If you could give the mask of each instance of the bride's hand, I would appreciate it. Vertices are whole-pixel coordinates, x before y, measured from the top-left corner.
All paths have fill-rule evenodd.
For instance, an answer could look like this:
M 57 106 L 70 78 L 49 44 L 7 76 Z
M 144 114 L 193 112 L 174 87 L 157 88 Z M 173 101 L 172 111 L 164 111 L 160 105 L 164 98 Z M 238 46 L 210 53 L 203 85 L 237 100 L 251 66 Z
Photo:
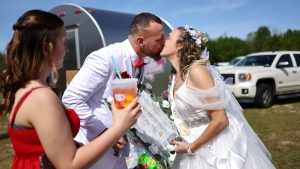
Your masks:
M 173 143 L 175 146 L 175 152 L 178 153 L 187 153 L 187 149 L 188 151 L 189 144 L 185 142 L 179 141 L 174 140 Z

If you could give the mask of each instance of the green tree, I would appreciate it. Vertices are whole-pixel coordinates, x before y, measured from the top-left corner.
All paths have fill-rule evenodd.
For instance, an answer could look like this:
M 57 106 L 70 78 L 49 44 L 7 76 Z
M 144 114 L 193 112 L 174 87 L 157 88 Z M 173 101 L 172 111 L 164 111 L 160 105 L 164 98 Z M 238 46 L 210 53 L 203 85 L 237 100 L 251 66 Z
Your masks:
M 265 51 L 269 49 L 268 43 L 271 37 L 271 33 L 268 27 L 264 26 L 258 28 L 257 32 L 248 34 L 248 39 L 247 39 L 249 43 L 249 48 L 250 46 L 251 51 L 256 52 Z
M 267 45 L 266 50 L 269 51 L 277 51 L 282 50 L 282 36 L 280 35 L 274 35 L 267 41 Z
M 1 73 L 4 67 L 4 64 L 5 54 L 1 52 L 0 53 L 0 71 Z
M 219 62 L 219 58 L 218 60 L 217 55 L 218 52 L 216 48 L 216 41 L 210 40 L 208 43 L 208 48 L 207 46 L 209 53 L 209 59 L 212 64 L 216 63 L 214 62 Z
M 245 41 L 238 38 L 228 37 L 219 37 L 219 38 L 214 41 L 213 41 L 208 44 L 209 46 L 210 54 L 213 55 L 213 61 L 218 62 L 228 61 L 235 57 L 244 55 L 249 53 L 250 51 L 248 46 L 246 42 Z
M 291 29 L 287 30 L 288 31 L 284 33 L 282 39 L 282 43 L 281 50 L 300 50 L 300 31 L 298 30 L 289 30 Z

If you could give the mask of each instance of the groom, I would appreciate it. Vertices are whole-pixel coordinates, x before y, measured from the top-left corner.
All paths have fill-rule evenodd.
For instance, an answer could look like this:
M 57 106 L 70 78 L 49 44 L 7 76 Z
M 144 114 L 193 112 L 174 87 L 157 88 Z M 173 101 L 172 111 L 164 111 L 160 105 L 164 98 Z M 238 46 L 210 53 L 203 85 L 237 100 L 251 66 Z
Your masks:
M 84 64 L 68 86 L 62 97 L 63 102 L 67 108 L 69 107 L 75 110 L 79 116 L 81 125 L 79 133 L 75 138 L 76 141 L 86 144 L 90 142 L 112 125 L 112 115 L 110 110 L 106 105 L 104 100 L 112 95 L 111 86 L 111 80 L 117 78 L 115 67 L 115 64 L 124 76 L 143 79 L 139 69 L 143 64 L 138 61 L 143 60 L 144 56 L 149 56 L 157 60 L 161 57 L 159 56 L 164 44 L 164 31 L 161 19 L 158 17 L 150 13 L 141 13 L 136 15 L 131 24 L 129 38 L 122 42 L 113 44 L 93 52 L 86 57 Z M 115 146 L 111 149 L 90 168 L 97 169 L 111 169 L 115 168 L 122 169 L 126 169 L 127 167 L 125 159 L 129 152 L 123 152 L 119 160 L 115 152 L 122 152 L 122 150 L 129 150 L 127 144 L 128 142 L 126 137 L 121 137 Z

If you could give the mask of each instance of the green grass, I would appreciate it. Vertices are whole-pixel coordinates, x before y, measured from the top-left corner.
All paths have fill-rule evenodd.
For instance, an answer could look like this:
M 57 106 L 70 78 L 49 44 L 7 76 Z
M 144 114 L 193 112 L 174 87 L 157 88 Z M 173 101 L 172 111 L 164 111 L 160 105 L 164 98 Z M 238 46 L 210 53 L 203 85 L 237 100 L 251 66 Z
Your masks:
M 9 136 L 7 132 L 7 118 L 3 116 L 1 116 L 0 119 L 0 168 L 3 169 L 7 169 L 11 168 L 11 163 L 14 151 L 13 150 L 12 146 L 10 142 Z
M 300 169 L 300 97 L 295 99 L 283 100 L 278 100 L 271 108 L 265 109 L 261 109 L 255 108 L 251 105 L 243 105 L 244 109 L 244 113 L 248 121 L 254 130 L 262 140 L 272 154 L 272 159 L 273 163 L 277 169 Z M 0 119 L 0 169 L 6 169 L 11 168 L 11 163 L 13 154 L 13 150 L 8 137 L 7 130 L 7 121 L 6 117 L 1 116 Z
M 271 108 L 265 109 L 250 108 L 246 107 L 244 113 L 248 121 L 252 127 L 258 135 L 263 141 L 271 153 L 272 157 L 273 164 L 279 169 L 300 169 L 300 98 L 284 100 L 278 100 Z

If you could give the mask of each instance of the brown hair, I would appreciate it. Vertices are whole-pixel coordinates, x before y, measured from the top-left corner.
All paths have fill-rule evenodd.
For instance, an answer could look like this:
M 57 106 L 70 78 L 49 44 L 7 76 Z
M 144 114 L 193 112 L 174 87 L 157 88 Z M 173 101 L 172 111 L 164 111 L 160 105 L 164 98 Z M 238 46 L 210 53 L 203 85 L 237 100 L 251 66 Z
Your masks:
M 155 22 L 161 24 L 162 24 L 162 22 L 160 18 L 153 14 L 144 12 L 146 13 L 141 13 L 135 16 L 132 22 L 130 27 L 130 31 L 129 35 L 134 35 L 140 32 L 148 33 L 147 32 L 147 30 L 146 30 L 150 25 L 151 22 Z
M 64 23 L 59 17 L 51 13 L 39 10 L 30 10 L 22 15 L 13 26 L 14 33 L 11 40 L 7 45 L 7 49 L 6 66 L 2 73 L 0 83 L 1 91 L 4 97 L 4 101 L 2 104 L 3 114 L 8 114 L 11 110 L 14 103 L 15 95 L 17 90 L 23 87 L 31 80 L 37 79 L 42 71 L 43 63 L 48 62 L 49 66 L 53 68 L 53 60 L 51 50 L 49 54 L 46 56 L 43 54 L 42 49 L 43 44 L 51 42 L 55 47 L 55 40 L 59 33 L 59 29 L 63 27 Z
M 180 74 L 182 79 L 184 79 L 184 75 L 186 74 L 189 67 L 196 61 L 203 60 L 201 64 L 205 64 L 209 61 L 204 61 L 203 57 L 202 59 L 201 56 L 202 52 L 206 49 L 206 42 L 202 42 L 201 46 L 200 46 L 196 44 L 196 40 L 192 38 L 192 37 L 187 30 L 183 27 L 179 27 L 176 29 L 180 30 L 181 33 L 178 38 L 177 43 L 182 45 L 182 47 L 178 52 L 179 64 L 179 68 Z M 175 73 L 175 69 L 174 70 L 173 68 L 172 73 Z M 193 31 L 193 27 L 188 29 L 192 29 Z

